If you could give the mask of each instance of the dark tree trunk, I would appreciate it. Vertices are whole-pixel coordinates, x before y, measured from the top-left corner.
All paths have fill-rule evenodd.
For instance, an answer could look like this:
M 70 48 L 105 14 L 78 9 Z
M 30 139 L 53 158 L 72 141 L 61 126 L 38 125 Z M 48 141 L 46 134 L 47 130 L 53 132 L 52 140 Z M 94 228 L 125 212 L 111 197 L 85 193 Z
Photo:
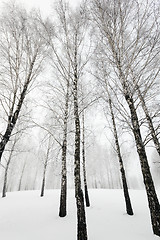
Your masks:
M 7 186 L 7 182 L 8 170 L 8 162 L 5 170 L 4 181 L 3 185 L 2 196 L 3 198 L 6 197 Z
M 138 94 L 142 105 L 142 107 L 146 116 L 146 117 L 148 124 L 149 128 L 152 138 L 153 141 L 156 149 L 160 157 L 160 144 L 155 130 L 153 124 L 152 118 L 151 118 L 145 102 L 144 97 L 143 97 L 139 87 L 140 86 L 136 85 L 138 90 Z
M 75 42 L 75 57 L 74 61 L 75 65 L 74 74 L 73 88 L 74 108 L 75 129 L 75 146 L 74 163 L 75 167 L 74 169 L 75 189 L 75 193 L 77 209 L 77 218 L 78 222 L 77 227 L 77 240 L 87 240 L 87 228 L 86 221 L 85 210 L 84 201 L 83 192 L 81 188 L 81 184 L 80 165 L 80 122 L 78 108 L 78 97 L 77 88 L 78 83 L 77 64 L 77 42 Z M 77 41 L 77 36 L 76 34 L 75 41 Z
M 60 201 L 59 216 L 61 217 L 65 217 L 67 214 L 67 209 L 66 211 L 67 205 L 67 168 L 66 163 L 67 145 L 67 130 L 68 112 L 69 94 L 69 81 L 67 81 L 67 88 L 66 99 L 65 106 L 64 123 L 64 138 L 62 148 L 62 164 L 61 181 L 61 190 Z
M 8 162 L 7 160 L 7 164 L 5 169 L 4 180 L 2 193 L 2 197 L 6 197 L 7 188 L 7 184 L 8 172 L 9 167 L 12 157 L 12 156 L 16 142 L 16 138 L 15 140 L 12 147 L 9 157 Z
M 139 123 L 138 118 L 134 104 L 133 98 L 129 94 L 126 86 L 124 81 L 123 86 L 126 100 L 130 109 L 133 132 L 135 139 L 137 150 L 139 156 L 143 178 L 145 186 L 148 199 L 148 202 L 150 211 L 152 226 L 154 234 L 160 236 L 160 207 L 158 198 L 156 193 L 154 184 L 150 170 L 147 157 L 141 135 Z
M 88 190 L 87 184 L 86 169 L 86 164 L 85 149 L 85 122 L 84 115 L 84 111 L 83 109 L 82 116 L 82 150 L 83 166 L 83 173 L 84 185 L 85 197 L 86 207 L 89 207 L 90 205 Z
M 44 196 L 44 192 L 45 182 L 45 177 L 43 176 L 42 184 L 41 188 L 41 192 L 40 197 L 43 197 Z
M 4 134 L 0 143 L 0 163 L 1 161 L 2 155 L 5 149 L 5 147 L 9 140 L 12 132 L 15 125 L 15 121 L 16 122 L 14 119 L 14 117 L 12 121 L 10 120 L 9 119 L 8 124 L 5 134 Z
M 46 173 L 46 169 L 47 165 L 46 162 L 44 166 L 43 177 L 42 181 L 41 192 L 40 197 L 43 197 L 44 195 L 45 181 Z
M 49 155 L 50 149 L 50 145 L 51 137 L 49 137 L 48 148 L 47 149 L 46 158 L 44 163 L 43 176 L 41 189 L 41 193 L 40 196 L 43 197 L 44 195 L 45 184 L 46 178 L 46 173 L 48 162 Z
M 16 124 L 18 117 L 20 113 L 23 102 L 26 95 L 27 90 L 29 85 L 32 72 L 33 68 L 37 55 L 36 53 L 30 66 L 30 67 L 27 79 L 23 87 L 23 89 L 20 95 L 19 101 L 18 102 L 17 107 L 14 113 L 11 113 L 11 114 L 8 119 L 8 124 L 5 132 L 0 143 L 0 163 L 1 161 L 2 155 L 9 140 L 13 130 Z
M 128 188 L 126 177 L 124 166 L 121 154 L 119 142 L 118 137 L 116 125 L 115 119 L 112 106 L 112 102 L 110 98 L 109 99 L 109 104 L 112 120 L 113 127 L 114 133 L 115 142 L 117 154 L 118 156 L 120 167 L 121 176 L 123 189 L 125 200 L 126 206 L 126 210 L 128 215 L 133 215 L 133 211 L 130 198 Z
M 75 120 L 76 131 L 75 136 L 75 168 L 74 172 L 75 182 L 75 193 L 77 209 L 77 217 L 78 221 L 77 230 L 77 240 L 87 240 L 87 230 L 86 221 L 85 210 L 84 201 L 83 192 L 81 188 L 81 184 L 80 169 L 80 128 L 79 115 L 78 117 L 76 113 Z M 77 111 L 78 109 L 75 111 L 78 113 Z
M 144 144 L 142 138 L 140 130 L 139 122 L 133 98 L 131 94 L 130 95 L 129 87 L 122 70 L 121 67 L 120 62 L 117 57 L 116 52 L 117 51 L 113 51 L 119 73 L 119 75 L 123 89 L 124 96 L 129 107 L 130 111 L 132 126 L 132 130 L 134 135 L 137 151 L 139 157 L 144 183 L 147 195 L 149 208 L 150 209 L 150 213 L 152 225 L 153 233 L 159 236 L 160 236 L 160 207 L 154 184 L 150 170 Z
M 67 193 L 67 177 L 66 170 L 67 172 L 66 167 L 66 141 L 64 141 L 62 148 L 62 169 L 61 184 L 61 188 L 60 203 L 59 216 L 61 217 L 65 217 L 67 213 L 66 209 Z
M 21 189 L 23 176 L 26 164 L 26 163 L 25 161 L 23 167 L 22 171 L 19 182 L 18 191 L 22 190 Z

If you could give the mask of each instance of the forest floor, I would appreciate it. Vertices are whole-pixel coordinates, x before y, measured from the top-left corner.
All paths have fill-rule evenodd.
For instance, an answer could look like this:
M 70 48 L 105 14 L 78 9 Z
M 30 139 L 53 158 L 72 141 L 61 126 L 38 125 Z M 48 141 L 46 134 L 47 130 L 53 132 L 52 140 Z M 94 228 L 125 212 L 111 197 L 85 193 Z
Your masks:
M 74 191 L 69 189 L 68 196 L 68 216 L 64 218 L 58 218 L 59 198 L 60 190 L 47 190 L 43 198 L 39 197 L 40 191 L 28 191 L 8 193 L 6 198 L 0 198 L 0 239 L 5 240 L 76 240 L 76 209 L 74 195 Z M 89 240 L 157 240 L 160 238 L 152 234 L 149 211 L 145 192 L 142 190 L 130 190 L 130 194 L 135 215 L 133 216 L 128 216 L 125 212 L 124 198 L 121 190 L 91 189 L 93 190 L 89 190 L 91 207 L 86 210 L 87 215 L 88 237 Z

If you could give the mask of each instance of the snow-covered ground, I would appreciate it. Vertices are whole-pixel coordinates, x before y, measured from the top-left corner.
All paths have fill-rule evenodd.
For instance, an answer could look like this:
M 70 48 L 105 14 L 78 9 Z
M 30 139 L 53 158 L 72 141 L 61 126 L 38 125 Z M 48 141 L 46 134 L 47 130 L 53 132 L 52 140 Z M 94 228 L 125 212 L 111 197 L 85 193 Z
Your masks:
M 69 190 L 68 195 L 68 216 L 64 218 L 58 218 L 59 198 L 60 190 L 47 190 L 44 197 L 40 199 L 38 191 L 14 192 L 7 194 L 7 198 L 0 199 L 0 239 L 5 240 L 76 240 L 76 212 L 74 194 L 74 190 Z M 155 240 L 160 238 L 152 234 L 150 219 L 145 192 L 141 190 L 131 190 L 130 193 L 135 214 L 134 216 L 128 216 L 125 212 L 124 198 L 123 197 L 122 190 L 112 190 L 97 189 L 89 191 L 90 195 L 91 207 L 87 209 L 87 223 L 89 240 Z

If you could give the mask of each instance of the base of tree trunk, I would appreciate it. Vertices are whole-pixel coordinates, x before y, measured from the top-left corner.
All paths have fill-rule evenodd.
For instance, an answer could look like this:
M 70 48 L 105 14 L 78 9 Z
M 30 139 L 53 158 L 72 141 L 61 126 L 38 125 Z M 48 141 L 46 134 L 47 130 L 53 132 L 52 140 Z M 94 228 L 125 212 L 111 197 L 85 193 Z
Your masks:
M 127 213 L 128 215 L 133 216 L 134 214 L 132 208 L 128 208 L 130 209 L 127 208 Z
M 65 217 L 67 214 L 65 209 L 60 209 L 59 216 L 60 217 Z
M 90 203 L 89 199 L 88 190 L 87 186 L 85 186 L 85 197 L 86 207 L 90 207 Z
M 78 225 L 77 234 L 77 238 L 78 236 L 77 240 L 87 240 L 87 230 L 86 221 L 85 212 L 84 201 L 83 192 L 81 188 L 78 192 L 77 196 L 76 194 L 77 210 Z
M 126 206 L 126 211 L 128 215 L 133 216 L 134 215 L 132 207 L 130 198 L 128 189 L 126 179 L 124 184 L 124 181 L 123 184 L 124 190 L 123 188 L 125 200 Z
M 151 217 L 152 225 L 153 233 L 158 236 L 160 237 L 160 207 L 157 196 L 154 198 L 154 202 L 153 199 L 153 194 L 150 194 L 150 196 L 148 196 L 149 201 L 149 205 Z
M 63 192 L 65 193 L 61 193 L 60 201 L 59 216 L 60 217 L 65 217 L 67 215 L 66 206 L 66 189 L 63 189 Z
M 153 233 L 158 236 L 160 237 L 160 225 L 159 224 L 160 220 L 158 216 L 156 217 L 158 218 L 154 219 L 154 223 L 152 220 Z

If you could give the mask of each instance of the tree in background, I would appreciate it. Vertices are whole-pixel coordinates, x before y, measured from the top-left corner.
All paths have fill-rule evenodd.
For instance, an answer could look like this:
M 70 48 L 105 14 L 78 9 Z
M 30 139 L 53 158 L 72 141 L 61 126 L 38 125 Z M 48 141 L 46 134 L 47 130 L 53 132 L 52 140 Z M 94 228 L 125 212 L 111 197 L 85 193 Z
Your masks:
M 51 138 L 51 134 L 46 141 L 48 140 L 47 146 L 46 148 L 46 152 L 44 158 L 45 158 L 43 162 L 43 175 L 42 180 L 41 191 L 40 196 L 42 197 L 44 196 L 44 192 L 46 180 L 46 173 L 48 164 L 50 160 L 50 152 L 52 148 Z

